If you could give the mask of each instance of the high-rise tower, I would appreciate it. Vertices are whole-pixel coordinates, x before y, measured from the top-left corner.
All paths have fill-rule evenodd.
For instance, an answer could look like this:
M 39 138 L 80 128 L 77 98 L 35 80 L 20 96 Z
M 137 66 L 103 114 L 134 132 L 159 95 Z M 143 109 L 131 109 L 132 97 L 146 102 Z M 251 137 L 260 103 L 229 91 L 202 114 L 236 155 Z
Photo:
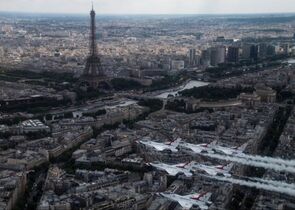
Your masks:
M 95 12 L 92 3 L 92 9 L 90 13 L 91 19 L 91 23 L 90 38 L 90 53 L 88 57 L 86 62 L 86 66 L 84 72 L 84 76 L 99 77 L 104 77 L 105 75 L 102 68 L 101 61 L 99 57 L 97 52 L 96 35 Z

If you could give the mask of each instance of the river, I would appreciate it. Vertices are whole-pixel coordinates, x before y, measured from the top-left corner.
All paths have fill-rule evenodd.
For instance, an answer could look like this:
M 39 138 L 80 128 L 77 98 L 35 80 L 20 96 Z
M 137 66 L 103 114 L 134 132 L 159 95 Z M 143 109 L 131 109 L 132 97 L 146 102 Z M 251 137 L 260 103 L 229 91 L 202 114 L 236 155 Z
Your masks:
M 166 90 L 160 94 L 155 97 L 160 98 L 168 98 L 169 94 L 170 95 L 176 96 L 177 93 L 184 90 L 189 89 L 191 89 L 195 87 L 200 87 L 207 86 L 209 83 L 204 82 L 195 80 L 192 80 L 190 81 L 184 85 L 171 89 Z
M 288 64 L 295 64 L 295 59 L 293 58 L 291 58 L 286 61 Z
M 190 80 L 190 81 L 183 85 L 173 88 L 165 90 L 162 90 L 160 94 L 158 93 L 160 92 L 156 91 L 155 94 L 153 94 L 155 98 L 163 99 L 168 98 L 169 95 L 171 95 L 175 96 L 179 91 L 182 91 L 187 89 L 191 89 L 195 87 L 198 87 L 207 86 L 209 83 L 204 82 L 195 80 Z M 119 103 L 115 105 L 107 105 L 103 108 L 112 109 L 119 107 L 124 107 L 129 106 L 138 102 L 134 100 L 126 99 L 128 100 L 124 100 Z

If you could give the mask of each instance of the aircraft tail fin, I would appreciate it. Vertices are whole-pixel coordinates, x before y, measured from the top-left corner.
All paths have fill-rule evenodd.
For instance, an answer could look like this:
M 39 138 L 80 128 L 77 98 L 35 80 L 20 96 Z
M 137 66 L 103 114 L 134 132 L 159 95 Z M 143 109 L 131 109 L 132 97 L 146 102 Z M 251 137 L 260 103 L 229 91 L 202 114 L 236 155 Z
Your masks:
M 223 168 L 225 171 L 229 171 L 227 172 L 231 171 L 231 170 L 233 167 L 234 163 L 231 163 L 229 164 L 223 167 L 225 168 Z
M 214 141 L 209 144 L 209 146 L 213 146 L 217 145 L 217 140 Z
M 175 141 L 171 142 L 171 145 L 176 147 L 180 144 L 181 140 L 181 138 L 177 138 Z
M 212 193 L 208 192 L 202 197 L 202 199 L 201 200 L 205 202 L 208 202 L 212 195 Z
M 238 147 L 238 150 L 243 152 L 246 148 L 248 145 L 248 143 L 243 144 L 242 146 Z

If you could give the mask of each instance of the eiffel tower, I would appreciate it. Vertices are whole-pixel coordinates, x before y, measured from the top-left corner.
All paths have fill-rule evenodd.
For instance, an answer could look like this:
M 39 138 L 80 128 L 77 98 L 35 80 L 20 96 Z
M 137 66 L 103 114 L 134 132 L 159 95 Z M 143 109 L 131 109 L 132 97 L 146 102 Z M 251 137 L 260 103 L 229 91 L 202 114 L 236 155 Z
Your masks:
M 101 82 L 107 83 L 107 81 L 105 73 L 103 70 L 100 57 L 98 56 L 96 38 L 96 22 L 95 18 L 96 14 L 93 7 L 93 3 L 92 5 L 92 9 L 90 13 L 91 20 L 91 24 L 89 40 L 89 55 L 86 61 L 86 65 L 83 74 L 81 78 L 83 83 L 87 83 L 90 86 L 95 88 L 99 87 Z

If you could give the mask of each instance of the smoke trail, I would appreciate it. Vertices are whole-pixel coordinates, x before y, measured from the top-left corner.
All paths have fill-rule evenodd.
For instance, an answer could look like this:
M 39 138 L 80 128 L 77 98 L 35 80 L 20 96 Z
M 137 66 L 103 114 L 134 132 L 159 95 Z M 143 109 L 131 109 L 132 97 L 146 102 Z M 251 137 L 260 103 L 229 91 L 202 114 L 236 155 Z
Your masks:
M 229 182 L 230 183 L 253 188 L 260 189 L 268 191 L 280 193 L 285 194 L 292 196 L 295 196 L 295 189 L 292 188 L 282 187 L 271 185 L 263 184 L 265 183 L 254 182 L 243 180 L 231 178 L 226 177 L 214 176 L 207 176 L 205 177 L 209 178 L 225 182 Z
M 262 179 L 258 178 L 246 177 L 246 179 L 247 179 L 254 182 L 259 182 L 265 184 L 276 186 L 282 187 L 291 188 L 295 190 L 295 185 L 293 184 L 289 184 L 284 182 L 271 180 Z
M 285 160 L 280 158 L 266 157 L 255 155 L 242 154 L 239 154 L 235 156 L 237 157 L 241 157 L 241 158 L 245 157 L 245 158 L 259 161 L 266 162 L 276 163 L 279 164 L 286 165 L 290 166 L 295 167 L 295 160 Z
M 232 156 L 234 157 L 246 159 L 250 161 L 250 160 L 258 162 L 258 161 L 261 162 L 270 164 L 270 163 L 279 165 L 283 165 L 287 167 L 295 167 L 295 160 L 286 160 L 279 158 L 267 157 L 265 156 L 253 155 L 241 153 L 239 154 L 228 155 L 228 156 Z M 202 154 L 201 150 L 198 152 L 194 152 L 201 155 L 207 155 L 203 153 Z M 211 154 L 210 151 L 212 150 L 208 149 L 204 149 Z M 225 156 L 228 154 L 220 154 Z M 215 152 L 214 154 L 216 154 Z
M 245 165 L 257 167 L 263 167 L 261 168 L 269 169 L 277 171 L 282 171 L 291 173 L 295 173 L 295 167 L 290 166 L 286 165 L 276 164 L 278 163 L 265 162 L 261 162 L 256 160 L 250 159 L 245 158 L 247 157 L 241 157 L 224 155 L 204 153 L 200 153 L 200 155 L 218 159 L 228 161 L 239 163 Z

